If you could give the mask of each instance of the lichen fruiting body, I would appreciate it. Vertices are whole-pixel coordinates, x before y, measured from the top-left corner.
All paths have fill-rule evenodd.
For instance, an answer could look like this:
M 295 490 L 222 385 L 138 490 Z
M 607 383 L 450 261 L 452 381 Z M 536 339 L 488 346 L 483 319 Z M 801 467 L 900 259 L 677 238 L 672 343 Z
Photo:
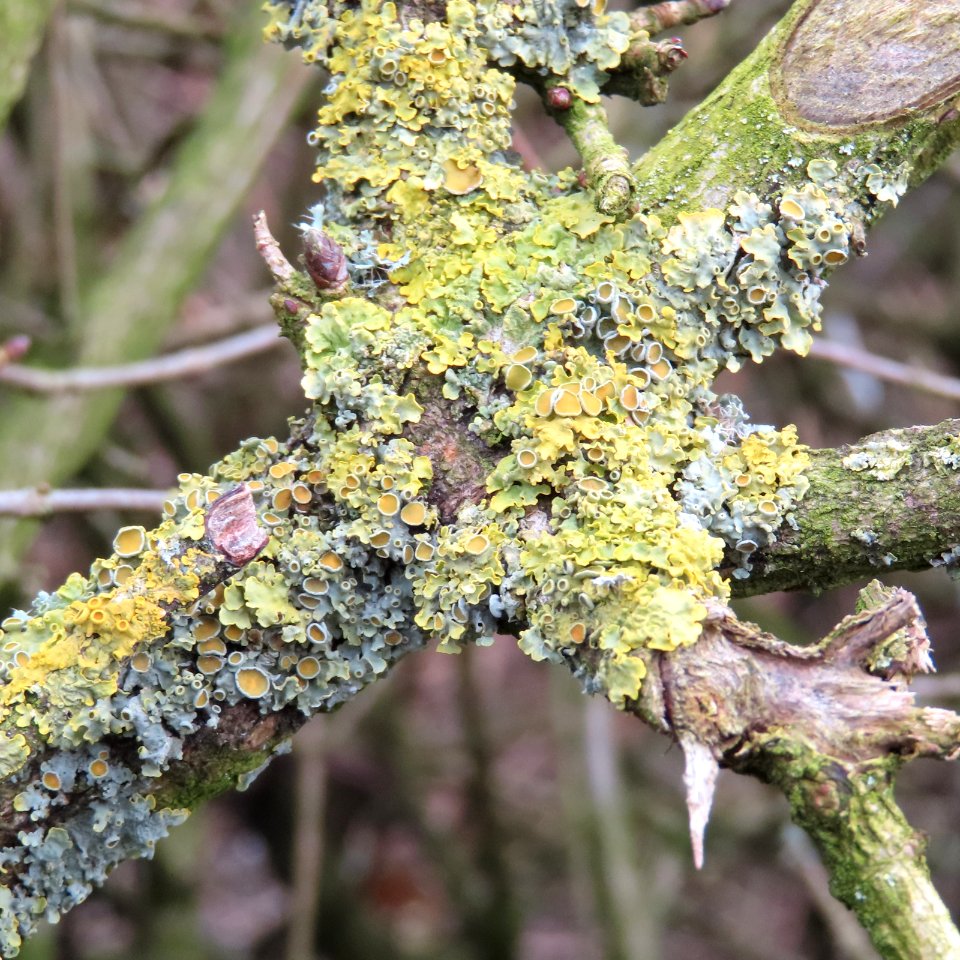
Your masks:
M 114 555 L 4 622 L 0 653 L 0 769 L 15 791 L 18 838 L 0 849 L 0 956 L 14 956 L 24 933 L 79 901 L 119 860 L 144 853 L 184 813 L 158 789 L 192 738 L 238 704 L 308 715 L 350 699 L 407 651 L 435 641 L 446 651 L 512 628 L 531 657 L 591 662 L 588 684 L 620 707 L 637 698 L 650 655 L 696 642 L 708 601 L 728 595 L 718 568 L 726 549 L 741 557 L 732 574 L 748 575 L 750 554 L 769 540 L 805 489 L 806 454 L 792 430 L 750 425 L 738 400 L 711 390 L 717 372 L 768 356 L 779 344 L 802 353 L 818 324 L 823 275 L 851 255 L 850 183 L 862 183 L 877 196 L 876 170 L 847 170 L 820 158 L 794 169 L 773 202 L 741 192 L 727 208 L 683 211 L 668 224 L 640 210 L 621 220 L 601 213 L 570 170 L 554 176 L 524 171 L 509 148 L 514 68 L 561 80 L 574 95 L 592 102 L 629 41 L 626 17 L 585 2 L 510 4 L 450 0 L 443 23 L 401 16 L 393 3 L 309 3 L 270 2 L 270 35 L 294 45 L 331 72 L 313 141 L 324 194 L 303 225 L 324 232 L 346 253 L 347 287 L 338 261 L 335 282 L 318 291 L 303 272 L 276 301 L 285 328 L 302 353 L 304 391 L 314 406 L 285 442 L 252 439 L 202 477 L 186 474 L 157 531 L 122 530 Z M 254 560 L 206 593 L 201 587 L 209 504 L 241 483 L 251 492 L 270 541 Z M 37 827 L 57 807 L 59 826 Z

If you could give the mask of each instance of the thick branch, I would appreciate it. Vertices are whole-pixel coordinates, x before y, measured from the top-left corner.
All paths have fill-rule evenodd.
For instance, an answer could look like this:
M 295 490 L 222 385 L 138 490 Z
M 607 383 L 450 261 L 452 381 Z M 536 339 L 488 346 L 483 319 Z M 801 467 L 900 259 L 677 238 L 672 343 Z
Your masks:
M 748 579 L 734 582 L 735 592 L 742 596 L 782 589 L 824 589 L 892 570 L 919 570 L 956 563 L 960 545 L 960 420 L 948 420 L 938 425 L 883 431 L 850 446 L 813 451 L 811 466 L 806 472 L 811 488 L 794 509 L 796 528 L 784 523 L 773 542 L 752 556 L 753 571 Z
M 923 960 L 956 955 L 960 938 L 933 887 L 923 855 L 924 842 L 907 824 L 892 798 L 893 775 L 904 760 L 918 755 L 952 758 L 960 747 L 960 723 L 951 712 L 914 708 L 911 695 L 888 680 L 926 665 L 926 640 L 914 621 L 918 614 L 912 598 L 901 591 L 885 591 L 876 584 L 869 597 L 874 606 L 846 620 L 816 648 L 792 648 L 716 609 L 697 649 L 661 656 L 655 670 L 657 692 L 637 708 L 643 717 L 673 729 L 688 756 L 688 787 L 695 795 L 699 785 L 706 785 L 708 809 L 713 775 L 709 759 L 776 784 L 788 796 L 795 820 L 807 829 L 819 847 L 832 877 L 831 890 L 854 910 L 884 957 Z M 708 759 L 691 766 L 690 758 L 705 751 Z
M 925 756 L 952 759 L 960 748 L 960 720 L 948 711 L 915 708 L 912 696 L 898 683 L 888 682 L 900 672 L 889 659 L 890 644 L 899 645 L 900 666 L 907 675 L 926 661 L 926 639 L 916 623 L 918 611 L 910 594 L 876 588 L 870 593 L 869 608 L 846 620 L 816 648 L 795 648 L 767 636 L 716 607 L 697 647 L 659 656 L 651 685 L 660 688 L 637 712 L 672 730 L 684 746 L 691 742 L 709 750 L 719 764 L 778 785 L 790 801 L 793 817 L 815 840 L 831 875 L 831 891 L 856 912 L 882 956 L 895 960 L 929 960 L 960 955 L 960 938 L 932 885 L 924 857 L 925 841 L 909 827 L 893 798 L 893 774 L 907 758 Z M 913 632 L 896 640 L 903 628 Z
M 890 175 L 900 167 L 901 187 L 919 182 L 938 167 L 960 139 L 960 116 L 950 105 L 960 80 L 959 27 L 951 11 L 917 0 L 895 5 L 882 0 L 799 0 L 755 52 L 729 75 L 719 88 L 638 161 L 635 171 L 644 209 L 661 209 L 671 219 L 677 211 L 706 204 L 722 207 L 739 189 L 765 193 L 791 169 L 811 159 L 834 158 L 839 165 L 849 164 L 852 156 L 877 164 Z M 862 213 L 868 221 L 882 209 L 869 200 Z M 912 69 L 903 61 L 914 57 Z
M 829 270 L 863 248 L 862 229 L 927 170 L 960 130 L 937 99 L 894 103 L 897 128 L 863 120 L 855 138 L 818 120 L 797 137 L 810 93 L 774 90 L 776 76 L 807 70 L 803 58 L 783 66 L 816 2 L 802 0 L 780 29 L 676 134 L 636 165 L 642 209 L 620 224 L 569 176 L 525 175 L 508 155 L 512 67 L 518 60 L 591 105 L 626 45 L 621 18 L 583 11 L 578 26 L 592 32 L 591 55 L 577 59 L 546 25 L 526 22 L 528 6 L 458 3 L 412 48 L 413 27 L 390 3 L 332 18 L 276 0 L 270 34 L 307 47 L 307 57 L 350 66 L 329 85 L 314 138 L 327 194 L 305 223 L 306 273 L 282 259 L 262 223 L 258 239 L 279 282 L 272 301 L 282 327 L 303 357 L 304 391 L 314 406 L 286 443 L 250 440 L 205 478 L 190 476 L 153 537 L 121 530 L 114 555 L 5 624 L 0 699 L 0 791 L 12 813 L 38 823 L 36 842 L 8 838 L 8 943 L 30 926 L 41 901 L 51 913 L 68 908 L 117 858 L 141 854 L 206 789 L 223 787 L 219 723 L 238 724 L 227 771 L 262 757 L 296 718 L 345 703 L 408 651 L 437 640 L 445 649 L 510 628 L 531 657 L 568 662 L 587 687 L 678 736 L 688 755 L 688 782 L 703 785 L 715 760 L 779 784 L 803 818 L 825 777 L 845 812 L 845 779 L 892 771 L 905 756 L 952 756 L 959 732 L 954 714 L 917 710 L 895 676 L 922 664 L 912 602 L 900 593 L 847 623 L 816 650 L 795 650 L 729 618 L 716 534 L 747 554 L 799 504 L 806 456 L 791 432 L 752 428 L 737 403 L 712 393 L 715 372 L 785 346 L 802 352 L 819 321 L 819 294 Z M 169 541 L 211 537 L 205 507 L 244 480 L 272 537 L 261 555 L 206 598 L 170 559 Z M 584 105 L 571 131 L 581 139 L 601 201 L 605 157 L 626 166 L 595 108 Z M 116 771 L 123 796 L 108 852 L 88 838 L 115 783 L 103 778 Z M 822 0 L 835 14 L 817 36 L 844 36 L 858 3 Z M 900 472 L 868 451 L 842 469 Z M 862 917 L 886 951 L 886 930 L 869 915 L 884 904 L 877 890 Z M 849 852 L 835 817 L 814 836 Z M 936 943 L 950 950 L 955 939 L 941 911 Z M 149 606 L 131 638 L 127 606 Z M 923 879 L 905 861 L 903 885 L 920 891 Z M 871 0 L 881 39 L 895 26 Z M 898 909 L 919 907 L 896 877 Z M 708 789 L 692 805 L 699 830 Z

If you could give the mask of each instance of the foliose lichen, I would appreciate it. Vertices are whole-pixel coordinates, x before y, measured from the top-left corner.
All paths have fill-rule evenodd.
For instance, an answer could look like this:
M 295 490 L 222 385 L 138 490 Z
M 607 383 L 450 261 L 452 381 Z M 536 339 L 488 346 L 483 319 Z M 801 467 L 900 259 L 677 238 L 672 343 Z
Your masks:
M 509 149 L 515 74 L 560 78 L 576 96 L 593 101 L 630 40 L 626 16 L 603 11 L 603 2 L 446 3 L 446 20 L 427 22 L 387 4 L 272 0 L 267 36 L 296 46 L 331 73 L 312 142 L 319 151 L 316 179 L 326 190 L 303 222 L 318 250 L 319 289 L 305 270 L 274 297 L 281 325 L 302 352 L 304 393 L 314 404 L 286 441 L 250 439 L 205 476 L 185 475 L 160 527 L 121 529 L 112 555 L 3 622 L 0 645 L 0 775 L 14 788 L 15 835 L 0 833 L 0 955 L 11 958 L 40 918 L 54 919 L 85 896 L 122 859 L 144 854 L 187 810 L 157 800 L 158 787 L 193 737 L 237 704 L 309 715 L 347 701 L 406 652 L 434 642 L 447 651 L 512 630 L 532 658 L 571 661 L 588 685 L 622 707 L 637 698 L 650 655 L 696 642 L 709 600 L 728 596 L 719 568 L 726 549 L 740 558 L 732 575 L 749 575 L 751 554 L 770 540 L 806 489 L 807 455 L 794 430 L 752 425 L 737 398 L 713 392 L 715 375 L 784 347 L 804 354 L 819 323 L 823 277 L 852 253 L 849 183 L 857 181 L 879 202 L 898 193 L 873 169 L 838 171 L 834 160 L 818 159 L 786 169 L 787 185 L 770 199 L 741 191 L 727 208 L 683 211 L 670 226 L 636 208 L 623 221 L 600 213 L 573 173 L 526 173 Z M 242 484 L 270 538 L 253 560 L 218 580 L 205 536 L 210 505 Z M 455 469 L 480 477 L 449 497 L 443 478 Z M 56 808 L 58 826 L 36 827 Z

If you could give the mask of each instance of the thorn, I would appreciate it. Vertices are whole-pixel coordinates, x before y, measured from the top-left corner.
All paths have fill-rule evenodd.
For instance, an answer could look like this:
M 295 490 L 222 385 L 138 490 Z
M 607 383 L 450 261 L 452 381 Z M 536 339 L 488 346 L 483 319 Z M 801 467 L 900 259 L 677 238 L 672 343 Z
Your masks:
M 694 863 L 696 870 L 702 869 L 704 858 L 704 837 L 711 810 L 719 768 L 719 765 L 710 747 L 693 738 L 680 736 L 679 740 L 685 759 L 684 782 L 689 820 L 689 827 Z

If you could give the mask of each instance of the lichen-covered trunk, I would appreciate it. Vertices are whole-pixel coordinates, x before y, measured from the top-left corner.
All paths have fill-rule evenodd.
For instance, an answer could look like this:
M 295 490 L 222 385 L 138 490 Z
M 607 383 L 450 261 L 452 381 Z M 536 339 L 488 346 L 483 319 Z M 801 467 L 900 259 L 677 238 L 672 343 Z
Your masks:
M 277 321 L 301 354 L 309 412 L 285 441 L 249 441 L 205 477 L 188 477 L 157 532 L 123 531 L 114 555 L 5 622 L 0 661 L 0 806 L 10 827 L 1 835 L 0 952 L 11 956 L 24 932 L 80 900 L 115 861 L 146 850 L 181 810 L 262 758 L 301 718 L 345 702 L 407 652 L 434 642 L 447 651 L 513 631 L 530 657 L 567 662 L 589 690 L 681 737 L 694 783 L 720 760 L 776 782 L 776 742 L 756 734 L 775 684 L 750 703 L 721 681 L 760 669 L 789 672 L 797 701 L 820 702 L 825 684 L 796 650 L 772 656 L 722 611 L 731 587 L 798 517 L 812 459 L 793 429 L 753 426 L 737 398 L 714 393 L 715 375 L 783 347 L 804 353 L 819 322 L 821 293 L 830 270 L 864 251 L 866 227 L 936 165 L 960 131 L 947 99 L 955 92 L 960 13 L 929 3 L 800 2 L 748 61 L 649 154 L 632 164 L 607 131 L 599 94 L 607 86 L 650 102 L 660 97 L 677 48 L 650 40 L 659 8 L 608 14 L 602 2 L 478 3 L 354 3 L 273 1 L 268 32 L 331 71 L 314 134 L 323 198 L 305 216 L 303 271 L 288 263 L 260 219 L 257 241 L 274 276 Z M 891 699 L 884 737 L 864 738 L 849 757 L 827 737 L 811 744 L 808 710 L 780 716 L 777 742 L 855 765 L 908 752 L 948 755 L 955 727 L 914 709 L 905 693 Z M 584 175 L 525 172 L 508 148 L 517 79 L 536 85 L 583 155 Z M 230 553 L 237 571 L 227 580 L 190 578 L 190 543 L 210 540 L 212 512 L 249 496 L 269 537 L 261 551 Z M 681 698 L 695 674 L 706 627 L 727 645 L 703 697 Z M 888 690 L 873 656 L 843 666 L 868 703 Z M 837 92 L 871 69 L 881 90 L 855 108 Z M 848 469 L 894 470 L 878 450 Z M 938 464 L 952 471 L 960 461 L 946 437 Z M 683 0 L 683 9 L 715 12 L 723 4 Z M 887 641 L 873 630 L 871 651 Z

